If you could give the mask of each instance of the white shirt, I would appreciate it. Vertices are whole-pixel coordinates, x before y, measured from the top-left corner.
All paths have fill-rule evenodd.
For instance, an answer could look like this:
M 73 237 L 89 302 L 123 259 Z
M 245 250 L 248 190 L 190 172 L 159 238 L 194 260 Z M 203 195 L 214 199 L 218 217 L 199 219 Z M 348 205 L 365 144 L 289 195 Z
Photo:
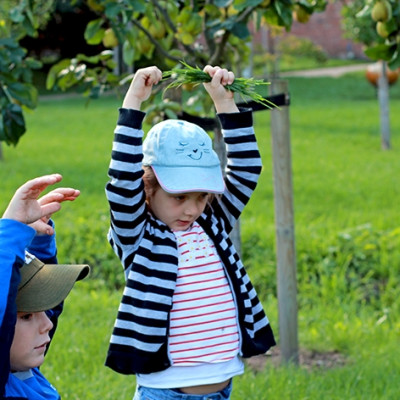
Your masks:
M 138 383 L 144 386 L 158 388 L 173 388 L 221 382 L 243 372 L 243 363 L 238 359 L 239 347 L 239 333 L 236 309 L 232 293 L 220 259 L 211 240 L 199 225 L 195 222 L 189 230 L 173 232 L 177 239 L 179 256 L 177 281 L 170 318 L 169 351 L 173 366 L 165 371 L 144 375 L 138 374 Z

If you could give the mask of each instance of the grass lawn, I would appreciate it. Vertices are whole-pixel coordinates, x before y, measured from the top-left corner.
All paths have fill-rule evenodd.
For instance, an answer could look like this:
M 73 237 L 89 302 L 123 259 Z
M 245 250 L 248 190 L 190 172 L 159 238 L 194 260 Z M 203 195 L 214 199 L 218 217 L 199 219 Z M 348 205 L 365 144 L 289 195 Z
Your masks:
M 398 400 L 400 316 L 400 237 L 398 205 L 400 201 L 399 171 L 400 167 L 400 83 L 392 87 L 390 108 L 392 150 L 382 151 L 380 145 L 379 110 L 375 91 L 360 73 L 340 78 L 289 78 L 291 100 L 290 113 L 296 242 L 298 266 L 299 335 L 300 347 L 312 351 L 341 353 L 347 362 L 330 369 L 316 366 L 310 369 L 287 366 L 275 367 L 270 361 L 260 373 L 247 368 L 245 374 L 235 380 L 233 400 L 289 399 L 298 400 L 321 399 Z M 103 366 L 110 334 L 121 294 L 121 289 L 110 289 L 106 282 L 122 276 L 122 270 L 107 243 L 108 209 L 104 194 L 113 130 L 122 99 L 108 97 L 91 102 L 87 108 L 82 98 L 44 99 L 36 111 L 27 115 L 28 130 L 16 148 L 3 147 L 4 158 L 0 171 L 1 187 L 0 210 L 4 208 L 16 188 L 27 179 L 46 173 L 59 172 L 64 176 L 63 184 L 79 188 L 82 194 L 74 204 L 66 204 L 56 218 L 60 262 L 90 262 L 93 270 L 92 279 L 77 284 L 66 305 L 66 310 L 42 371 L 59 390 L 63 399 L 131 399 L 134 391 L 134 377 L 119 375 Z M 279 341 L 278 318 L 275 281 L 275 240 L 272 157 L 271 153 L 269 112 L 256 112 L 255 125 L 264 165 L 259 185 L 241 220 L 244 262 L 264 304 Z

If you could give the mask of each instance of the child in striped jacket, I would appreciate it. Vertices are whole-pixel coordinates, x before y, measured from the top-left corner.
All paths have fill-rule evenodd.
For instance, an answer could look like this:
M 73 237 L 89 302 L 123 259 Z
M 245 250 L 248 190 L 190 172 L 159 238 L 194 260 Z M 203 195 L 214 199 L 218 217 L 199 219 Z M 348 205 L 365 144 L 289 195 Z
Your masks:
M 247 109 L 239 110 L 234 101 L 232 93 L 224 87 L 234 81 L 234 73 L 219 67 L 206 66 L 203 70 L 211 76 L 211 82 L 204 85 L 216 107 L 227 149 L 227 169 L 223 174 L 218 157 L 212 148 L 212 141 L 204 130 L 195 124 L 179 120 L 166 120 L 152 127 L 143 142 L 142 122 L 145 115 L 140 109 L 142 102 L 148 99 L 153 88 L 162 78 L 162 72 L 154 66 L 138 70 L 124 99 L 115 133 L 106 194 L 110 205 L 111 223 L 108 238 L 124 267 L 126 284 L 111 339 L 106 365 L 122 374 L 136 374 L 137 387 L 134 400 L 213 399 L 229 399 L 232 387 L 232 378 L 244 372 L 242 358 L 264 353 L 276 343 L 268 319 L 238 255 L 229 237 L 231 231 L 255 188 L 261 169 L 261 161 L 252 125 L 252 112 Z

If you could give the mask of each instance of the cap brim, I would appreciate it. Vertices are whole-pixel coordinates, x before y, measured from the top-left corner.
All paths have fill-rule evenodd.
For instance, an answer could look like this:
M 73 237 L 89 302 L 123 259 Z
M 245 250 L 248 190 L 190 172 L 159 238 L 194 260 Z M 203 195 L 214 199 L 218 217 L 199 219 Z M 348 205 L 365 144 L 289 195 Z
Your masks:
M 90 270 L 89 265 L 66 265 L 59 264 L 55 265 L 44 265 L 18 292 L 16 302 L 18 312 L 39 312 L 48 310 L 60 304 L 67 296 L 77 280 L 81 280 L 87 276 Z M 22 268 L 29 268 L 29 265 L 26 265 Z
M 219 194 L 223 193 L 225 189 L 225 185 L 220 165 L 204 168 L 184 166 L 186 167 L 168 167 L 152 165 L 152 168 L 160 185 L 167 193 L 204 192 Z

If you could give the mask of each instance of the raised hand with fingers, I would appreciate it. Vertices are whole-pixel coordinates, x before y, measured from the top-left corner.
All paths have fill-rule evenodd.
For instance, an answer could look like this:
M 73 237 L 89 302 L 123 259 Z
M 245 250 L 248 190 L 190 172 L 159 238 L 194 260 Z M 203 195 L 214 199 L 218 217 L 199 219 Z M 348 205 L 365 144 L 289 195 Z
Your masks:
M 234 73 L 226 69 L 221 68 L 218 66 L 212 66 L 208 65 L 202 70 L 209 74 L 212 79 L 211 82 L 203 84 L 206 90 L 209 94 L 213 101 L 215 106 L 218 113 L 226 113 L 239 112 L 239 111 L 234 100 L 234 95 L 232 91 L 226 89 L 225 86 L 233 83 L 235 78 Z
M 152 91 L 153 85 L 157 84 L 162 78 L 162 73 L 160 69 L 155 66 L 149 67 L 137 70 L 132 81 L 124 99 L 123 103 L 123 107 L 127 108 L 140 110 L 141 103 L 146 100 L 150 97 Z
M 60 210 L 62 201 L 72 201 L 79 196 L 80 192 L 78 190 L 70 188 L 61 188 L 55 189 L 39 199 L 40 194 L 49 186 L 60 182 L 63 177 L 59 174 L 52 174 L 35 178 L 27 182 L 18 188 L 4 213 L 2 218 L 11 219 L 27 224 L 31 225 L 38 233 L 53 234 L 54 232 L 53 228 L 47 223 L 51 215 Z
M 80 191 L 76 189 L 71 188 L 67 188 L 61 187 L 62 188 L 57 188 L 42 197 L 38 199 L 38 201 L 41 207 L 53 203 L 58 203 L 60 204 L 65 201 L 73 201 L 80 195 Z M 44 216 L 35 222 L 29 225 L 32 227 L 39 233 L 52 234 L 52 227 L 48 225 L 48 223 L 53 213 L 51 213 Z

